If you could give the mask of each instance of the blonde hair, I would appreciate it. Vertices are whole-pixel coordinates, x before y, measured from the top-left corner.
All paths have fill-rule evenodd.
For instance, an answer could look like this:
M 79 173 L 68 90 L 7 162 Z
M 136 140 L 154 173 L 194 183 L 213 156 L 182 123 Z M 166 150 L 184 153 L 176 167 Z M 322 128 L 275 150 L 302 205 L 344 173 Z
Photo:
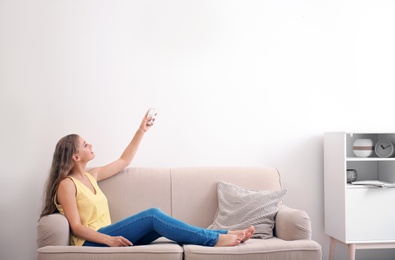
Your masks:
M 57 144 L 53 156 L 53 158 L 49 176 L 45 186 L 44 195 L 44 202 L 42 212 L 40 218 L 44 216 L 52 214 L 58 212 L 55 204 L 54 203 L 54 198 L 58 188 L 59 184 L 63 179 L 69 175 L 74 166 L 74 162 L 72 158 L 74 154 L 78 152 L 79 136 L 75 134 L 70 134 L 60 139 Z

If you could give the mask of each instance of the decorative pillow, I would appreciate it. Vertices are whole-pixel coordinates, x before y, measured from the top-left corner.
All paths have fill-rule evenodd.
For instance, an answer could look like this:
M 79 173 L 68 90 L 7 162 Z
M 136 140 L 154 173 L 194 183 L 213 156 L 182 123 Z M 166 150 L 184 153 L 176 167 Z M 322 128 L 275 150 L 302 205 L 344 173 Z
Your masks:
M 213 223 L 207 229 L 219 229 L 234 230 L 245 229 L 253 225 L 255 228 L 255 232 L 252 237 L 265 239 L 273 237 L 274 218 L 278 211 L 280 202 L 287 191 L 286 189 L 276 191 L 272 190 L 252 190 L 243 188 L 230 183 L 223 182 L 219 182 L 217 187 L 218 197 L 218 209 Z

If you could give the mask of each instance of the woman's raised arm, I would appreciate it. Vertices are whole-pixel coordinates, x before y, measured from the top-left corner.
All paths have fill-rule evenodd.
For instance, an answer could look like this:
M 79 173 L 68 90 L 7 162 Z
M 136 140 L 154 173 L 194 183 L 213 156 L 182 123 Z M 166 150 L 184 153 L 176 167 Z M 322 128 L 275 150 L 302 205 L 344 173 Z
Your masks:
M 130 142 L 119 158 L 113 162 L 107 165 L 101 167 L 93 168 L 88 172 L 99 181 L 110 177 L 114 175 L 119 172 L 126 167 L 131 163 L 137 151 L 145 133 L 148 131 L 153 124 L 155 120 L 155 118 L 150 122 L 151 117 L 147 117 L 148 113 L 147 111 L 138 129 Z

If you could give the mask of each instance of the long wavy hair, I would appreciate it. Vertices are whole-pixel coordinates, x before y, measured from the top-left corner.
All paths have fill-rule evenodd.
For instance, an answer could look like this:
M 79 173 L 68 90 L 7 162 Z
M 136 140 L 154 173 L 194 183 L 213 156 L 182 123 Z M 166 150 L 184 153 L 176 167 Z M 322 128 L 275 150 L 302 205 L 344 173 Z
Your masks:
M 54 202 L 54 198 L 58 188 L 61 181 L 70 174 L 74 166 L 73 155 L 78 153 L 79 136 L 75 134 L 70 134 L 60 139 L 57 144 L 53 156 L 53 158 L 49 176 L 45 186 L 44 195 L 44 200 L 42 212 L 40 218 L 44 216 L 52 214 L 58 212 L 58 211 Z

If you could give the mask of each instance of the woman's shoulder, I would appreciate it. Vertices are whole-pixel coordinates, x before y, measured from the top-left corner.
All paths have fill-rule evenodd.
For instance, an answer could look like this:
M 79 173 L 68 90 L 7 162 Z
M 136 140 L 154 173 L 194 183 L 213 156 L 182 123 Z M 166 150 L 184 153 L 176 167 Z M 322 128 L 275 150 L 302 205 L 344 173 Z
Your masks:
M 60 181 L 58 189 L 58 191 L 61 190 L 59 191 L 66 190 L 71 190 L 69 189 L 75 190 L 75 184 L 73 179 L 71 178 L 73 177 L 67 177 L 65 178 L 61 181 Z

